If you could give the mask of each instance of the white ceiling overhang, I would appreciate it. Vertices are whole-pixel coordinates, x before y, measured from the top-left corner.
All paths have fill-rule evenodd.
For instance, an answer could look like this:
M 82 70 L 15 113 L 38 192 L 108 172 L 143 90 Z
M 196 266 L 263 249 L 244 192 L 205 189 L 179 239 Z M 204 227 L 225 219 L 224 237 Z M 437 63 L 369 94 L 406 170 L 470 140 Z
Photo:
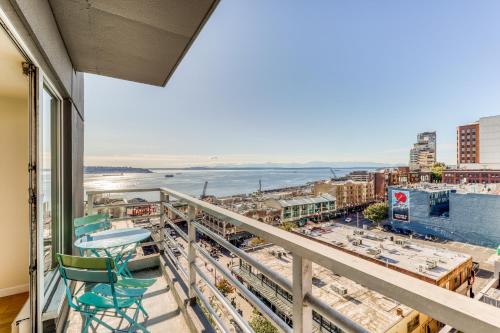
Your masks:
M 220 0 L 53 0 L 49 0 L 55 18 L 74 67 L 78 71 L 97 74 L 164 87 L 167 82 Z

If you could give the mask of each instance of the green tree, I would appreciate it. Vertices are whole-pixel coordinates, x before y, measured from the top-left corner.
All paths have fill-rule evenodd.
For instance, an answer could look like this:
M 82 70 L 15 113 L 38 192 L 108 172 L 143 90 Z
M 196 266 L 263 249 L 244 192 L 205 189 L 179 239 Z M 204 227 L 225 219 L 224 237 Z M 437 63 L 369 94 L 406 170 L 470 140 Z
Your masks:
M 378 202 L 380 203 L 375 203 L 367 207 L 363 212 L 364 217 L 369 220 L 376 224 L 378 228 L 380 222 L 384 220 L 388 217 L 388 204 L 385 202 Z
M 256 333 L 278 333 L 278 332 L 277 328 L 272 325 L 270 321 L 269 321 L 258 312 L 259 311 L 254 310 L 250 321 L 249 322 L 250 325 L 255 332 Z
M 227 280 L 223 278 L 224 279 L 220 279 L 216 284 L 217 289 L 226 297 L 228 296 L 226 295 L 233 293 L 235 289 Z
M 447 167 L 445 163 L 439 162 L 433 165 L 431 169 L 433 182 L 434 181 L 439 182 L 441 182 L 443 173 L 446 169 Z
M 292 229 L 297 227 L 297 224 L 294 222 L 284 222 L 278 227 L 286 231 L 292 231 Z

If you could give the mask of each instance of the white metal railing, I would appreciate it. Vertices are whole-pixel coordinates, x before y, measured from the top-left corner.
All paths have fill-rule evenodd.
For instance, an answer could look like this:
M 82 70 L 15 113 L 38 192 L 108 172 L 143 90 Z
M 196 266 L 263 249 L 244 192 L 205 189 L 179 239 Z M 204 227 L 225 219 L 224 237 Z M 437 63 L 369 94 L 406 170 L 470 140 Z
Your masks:
M 223 276 L 255 307 L 277 327 L 283 332 L 312 332 L 312 309 L 346 332 L 369 332 L 368 330 L 335 310 L 320 299 L 312 295 L 312 263 L 318 264 L 336 273 L 395 300 L 450 326 L 464 332 L 500 332 L 500 310 L 496 308 L 440 287 L 379 265 L 328 246 L 244 216 L 173 190 L 165 188 L 151 188 L 88 192 L 87 212 L 121 206 L 128 207 L 126 203 L 113 205 L 93 206 L 94 198 L 97 194 L 112 193 L 143 192 L 157 192 L 161 199 L 150 204 L 159 205 L 159 213 L 152 216 L 159 219 L 160 232 L 164 234 L 162 238 L 172 246 L 163 246 L 164 250 L 171 262 L 180 272 L 189 288 L 189 297 L 193 300 L 197 298 L 206 309 L 216 326 L 223 332 L 229 332 L 227 324 L 219 318 L 203 292 L 195 283 L 198 275 L 244 332 L 254 332 L 248 323 L 219 291 L 197 263 L 202 260 L 214 266 L 219 274 Z M 251 265 L 292 295 L 293 329 L 232 275 L 230 271 L 208 253 L 196 240 L 196 231 L 207 236 L 235 255 Z M 204 212 L 262 238 L 291 252 L 293 256 L 292 280 L 291 281 L 258 262 L 252 256 L 231 244 L 223 238 L 195 220 L 197 212 Z M 163 230 L 165 226 L 173 228 L 187 245 L 187 250 L 182 248 L 176 240 Z M 187 221 L 188 233 L 184 232 L 168 217 L 172 213 Z M 172 203 L 180 201 L 188 205 L 187 211 L 178 210 Z M 118 219 L 134 219 L 138 217 L 118 217 Z M 187 261 L 187 265 L 181 265 L 181 259 Z M 178 258 L 174 252 L 178 250 Z

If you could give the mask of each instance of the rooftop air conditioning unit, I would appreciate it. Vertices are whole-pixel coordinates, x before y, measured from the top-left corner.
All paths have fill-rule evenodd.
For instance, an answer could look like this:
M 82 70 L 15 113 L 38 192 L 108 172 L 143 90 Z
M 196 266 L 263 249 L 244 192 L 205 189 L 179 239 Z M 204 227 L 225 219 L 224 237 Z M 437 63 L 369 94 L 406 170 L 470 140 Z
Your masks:
M 360 239 L 355 239 L 352 241 L 352 245 L 353 245 L 357 246 L 362 245 L 362 240 Z
M 362 230 L 354 230 L 353 233 L 355 235 L 364 235 L 364 231 Z
M 437 260 L 433 259 L 427 259 L 426 261 L 426 265 L 427 269 L 432 269 L 437 267 Z
M 343 287 L 344 286 L 339 286 L 332 284 L 331 287 L 332 290 L 337 293 L 343 296 L 347 295 L 347 288 Z
M 380 248 L 370 248 L 367 250 L 368 254 L 375 256 L 380 255 L 382 251 L 381 250 Z
M 395 242 L 395 244 L 399 245 L 403 247 L 408 247 L 412 244 L 407 240 L 403 239 L 396 239 Z
M 418 270 L 419 272 L 423 272 L 424 270 L 424 269 L 423 265 L 419 265 Z

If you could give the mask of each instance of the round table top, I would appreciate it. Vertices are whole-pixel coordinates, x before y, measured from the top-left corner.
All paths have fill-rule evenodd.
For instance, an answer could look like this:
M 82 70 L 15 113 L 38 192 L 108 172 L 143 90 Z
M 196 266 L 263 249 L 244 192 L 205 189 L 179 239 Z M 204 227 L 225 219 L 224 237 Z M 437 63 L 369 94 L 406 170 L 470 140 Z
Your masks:
M 150 237 L 151 233 L 149 230 L 143 228 L 139 228 L 135 228 L 117 229 L 113 229 L 97 232 L 90 235 L 84 236 L 75 241 L 74 245 L 79 248 L 84 249 L 105 249 L 127 245 L 141 241 Z

